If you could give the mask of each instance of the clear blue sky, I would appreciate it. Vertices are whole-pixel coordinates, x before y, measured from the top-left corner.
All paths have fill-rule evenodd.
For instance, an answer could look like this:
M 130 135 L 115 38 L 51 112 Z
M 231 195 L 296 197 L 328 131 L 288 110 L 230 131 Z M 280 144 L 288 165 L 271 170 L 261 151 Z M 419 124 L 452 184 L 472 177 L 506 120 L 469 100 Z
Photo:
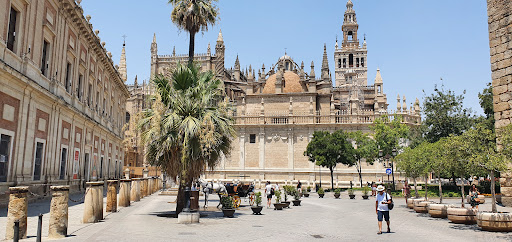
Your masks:
M 369 85 L 373 84 L 377 67 L 381 69 L 390 109 L 396 109 L 396 95 L 406 95 L 408 106 L 417 98 L 424 99 L 423 89 L 428 94 L 432 92 L 435 84 L 444 85 L 460 94 L 466 89 L 466 106 L 481 114 L 477 95 L 491 79 L 486 8 L 486 1 L 464 0 L 436 0 L 422 1 L 400 0 L 389 1 L 373 0 L 353 0 L 359 26 L 359 36 L 362 42 L 363 33 L 367 35 L 368 53 Z M 226 49 L 226 68 L 232 67 L 238 54 L 242 68 L 250 66 L 260 68 L 263 63 L 268 67 L 284 54 L 284 49 L 298 64 L 303 60 L 309 73 L 309 62 L 315 61 L 316 73 L 320 73 L 324 42 L 327 46 L 331 73 L 334 69 L 334 47 L 336 35 L 342 36 L 341 28 L 346 0 L 324 0 L 320 1 L 288 0 L 230 1 L 221 0 L 217 3 L 220 10 L 220 21 L 206 32 L 196 35 L 196 53 L 206 53 L 207 43 L 211 43 L 213 52 L 219 29 L 222 28 Z M 158 54 L 171 54 L 174 45 L 178 54 L 188 54 L 188 34 L 177 29 L 170 19 L 171 6 L 164 0 L 139 1 L 109 0 L 105 1 L 83 1 L 84 14 L 92 16 L 93 28 L 101 31 L 99 35 L 113 55 L 114 62 L 118 64 L 123 40 L 121 36 L 126 35 L 127 51 L 128 83 L 132 83 L 136 74 L 139 78 L 139 83 L 149 78 L 150 66 L 150 46 L 154 33 L 157 34 Z

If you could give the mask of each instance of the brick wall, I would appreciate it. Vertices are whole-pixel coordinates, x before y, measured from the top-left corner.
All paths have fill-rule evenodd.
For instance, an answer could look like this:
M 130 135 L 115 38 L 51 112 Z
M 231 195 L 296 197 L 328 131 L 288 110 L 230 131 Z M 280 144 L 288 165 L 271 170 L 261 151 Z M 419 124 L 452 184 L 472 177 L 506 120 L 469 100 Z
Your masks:
M 489 39 L 491 63 L 494 107 L 496 121 L 495 126 L 498 129 L 511 123 L 512 105 L 512 14 L 512 0 L 487 0 L 488 8 Z M 511 180 L 512 176 L 510 173 L 506 174 L 502 173 L 503 177 L 499 179 L 502 186 L 501 190 L 504 196 L 501 200 L 505 206 L 512 206 L 512 185 Z

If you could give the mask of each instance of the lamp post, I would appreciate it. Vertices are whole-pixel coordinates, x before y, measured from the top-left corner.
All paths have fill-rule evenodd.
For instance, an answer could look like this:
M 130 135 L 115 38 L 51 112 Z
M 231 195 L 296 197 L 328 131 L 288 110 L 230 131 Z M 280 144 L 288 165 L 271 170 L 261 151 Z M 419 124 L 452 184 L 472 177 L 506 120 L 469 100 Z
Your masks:
M 393 159 L 391 161 L 391 163 L 388 163 L 391 168 L 392 178 L 393 189 L 396 189 L 394 175 L 394 163 Z M 397 149 L 394 147 L 392 150 L 392 158 L 395 158 L 397 154 Z M 383 150 L 379 150 L 379 157 L 384 158 L 383 155 Z M 389 154 L 386 154 L 386 159 L 389 159 Z M 389 180 L 389 174 L 388 176 L 388 182 Z M 386 166 L 386 163 L 383 164 Z

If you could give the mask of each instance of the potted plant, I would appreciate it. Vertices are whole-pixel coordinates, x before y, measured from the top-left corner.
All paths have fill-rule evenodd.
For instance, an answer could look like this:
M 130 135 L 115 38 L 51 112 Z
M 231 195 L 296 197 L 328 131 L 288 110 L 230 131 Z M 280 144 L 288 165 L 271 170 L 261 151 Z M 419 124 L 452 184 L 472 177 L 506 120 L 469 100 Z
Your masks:
M 364 200 L 368 200 L 368 199 L 369 195 L 368 197 L 369 189 L 368 187 L 364 187 L 363 191 L 363 195 L 362 196 Z
M 274 210 L 282 210 L 286 205 L 287 204 L 281 203 L 281 192 L 278 190 L 276 190 L 274 194 L 275 197 Z
M 340 188 L 336 188 L 334 191 L 334 195 L 335 199 L 339 199 L 340 198 L 340 194 L 341 190 Z
M 293 194 L 294 196 L 294 200 L 291 202 L 293 202 L 293 206 L 301 206 L 301 199 L 300 201 L 301 196 L 299 192 L 297 191 L 299 190 L 295 190 Z
M 291 202 L 288 201 L 288 192 L 285 191 L 284 195 L 284 199 L 283 204 L 284 202 L 285 206 L 284 208 L 290 208 L 289 206 Z
M 307 190 L 308 193 L 311 192 L 311 187 L 309 185 L 306 190 Z
M 348 191 L 348 196 L 349 194 L 350 199 L 355 199 L 355 196 L 354 191 L 355 190 L 351 189 L 346 190 Z
M 235 211 L 232 197 L 228 196 L 222 196 L 220 201 L 222 206 L 222 210 L 225 218 L 226 217 L 233 218 L 234 216 Z
M 310 194 L 309 193 L 308 189 L 304 189 L 303 192 L 304 197 L 309 197 Z
M 261 196 L 261 192 L 257 192 L 256 194 L 255 192 L 255 205 L 257 206 L 252 206 L 251 208 L 253 212 L 253 214 L 257 215 L 261 215 L 261 212 L 263 207 L 261 206 L 262 200 Z
M 323 198 L 325 194 L 325 192 L 323 188 L 321 187 L 320 187 L 317 192 L 317 193 L 319 196 L 319 198 Z

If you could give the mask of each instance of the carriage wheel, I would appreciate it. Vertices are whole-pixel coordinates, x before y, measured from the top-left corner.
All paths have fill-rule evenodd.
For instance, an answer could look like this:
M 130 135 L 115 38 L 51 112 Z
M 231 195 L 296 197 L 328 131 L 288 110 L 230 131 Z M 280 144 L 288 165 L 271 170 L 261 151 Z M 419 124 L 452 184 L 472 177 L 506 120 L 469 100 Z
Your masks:
M 252 207 L 254 204 L 255 200 L 255 196 L 253 192 L 252 191 L 249 195 L 249 203 Z
M 238 195 L 234 195 L 233 198 L 234 207 L 237 208 L 240 206 L 241 202 L 241 200 L 239 196 Z

